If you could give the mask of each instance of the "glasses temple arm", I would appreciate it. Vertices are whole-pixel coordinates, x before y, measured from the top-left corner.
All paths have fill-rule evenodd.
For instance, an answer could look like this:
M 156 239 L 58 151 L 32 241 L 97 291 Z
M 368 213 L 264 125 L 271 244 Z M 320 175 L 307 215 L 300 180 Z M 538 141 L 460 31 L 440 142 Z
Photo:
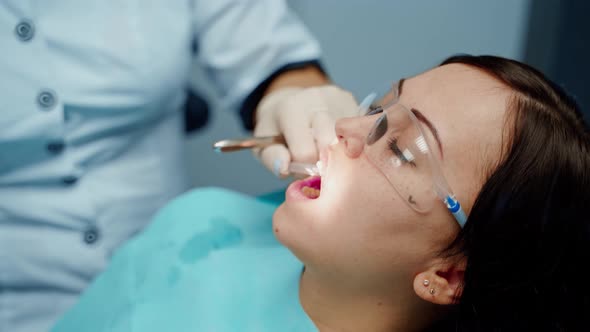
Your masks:
M 446 205 L 449 211 L 452 213 L 456 220 L 459 224 L 462 229 L 467 221 L 467 217 L 465 213 L 457 199 L 454 198 L 454 196 L 449 195 L 443 200 Z

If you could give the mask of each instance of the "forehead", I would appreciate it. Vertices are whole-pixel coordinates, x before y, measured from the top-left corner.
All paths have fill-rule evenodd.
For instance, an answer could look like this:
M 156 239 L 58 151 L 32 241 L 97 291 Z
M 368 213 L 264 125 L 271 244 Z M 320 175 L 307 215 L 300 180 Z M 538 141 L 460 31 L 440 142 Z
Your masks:
M 493 106 L 497 106 L 499 101 L 509 96 L 511 90 L 491 75 L 477 68 L 461 64 L 451 64 L 449 65 L 441 66 L 405 80 L 403 87 L 403 93 L 405 100 L 411 100 L 416 99 L 415 101 L 426 103 L 439 101 L 444 102 L 459 112 L 462 111 L 467 112 L 463 106 L 472 106 L 477 112 L 478 105 L 488 107 Z M 473 115 L 498 115 L 498 111 L 503 114 L 504 107 L 495 107 L 495 111 L 489 110 L 489 112 L 477 113 L 473 113 Z M 417 100 L 418 95 L 420 95 L 419 100 Z
M 417 109 L 425 115 L 437 128 L 444 152 L 443 171 L 453 189 L 459 196 L 466 195 L 473 198 L 481 187 L 483 171 L 500 158 L 501 145 L 504 133 L 505 117 L 510 90 L 489 74 L 470 66 L 459 64 L 452 64 L 436 68 L 406 80 L 403 85 L 401 100 L 405 105 Z

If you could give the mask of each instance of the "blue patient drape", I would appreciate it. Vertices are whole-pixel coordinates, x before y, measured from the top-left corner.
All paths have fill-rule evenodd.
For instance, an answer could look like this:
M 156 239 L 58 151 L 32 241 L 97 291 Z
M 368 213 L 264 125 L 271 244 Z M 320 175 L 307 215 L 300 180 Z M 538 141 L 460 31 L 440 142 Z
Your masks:
M 113 332 L 198 331 L 318 331 L 300 306 L 298 294 L 299 280 L 303 265 L 273 237 L 271 217 L 281 196 L 277 195 L 254 198 L 222 189 L 208 188 L 195 190 L 177 198 L 160 211 L 146 230 L 116 252 L 108 269 L 95 280 L 78 302 L 53 328 L 52 332 L 107 331 Z

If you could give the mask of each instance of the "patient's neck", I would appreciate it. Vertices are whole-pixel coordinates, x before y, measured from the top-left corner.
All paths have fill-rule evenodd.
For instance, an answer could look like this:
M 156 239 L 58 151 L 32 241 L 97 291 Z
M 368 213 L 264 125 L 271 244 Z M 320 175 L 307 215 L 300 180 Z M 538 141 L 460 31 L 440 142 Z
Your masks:
M 307 268 L 301 277 L 299 294 L 302 307 L 321 332 L 344 331 L 365 331 L 369 332 L 386 331 L 419 331 L 424 329 L 432 320 L 435 314 L 432 306 L 420 300 L 411 293 L 411 288 L 401 289 L 393 285 L 381 290 L 372 286 L 368 287 L 357 284 L 355 285 L 337 278 L 323 275 Z

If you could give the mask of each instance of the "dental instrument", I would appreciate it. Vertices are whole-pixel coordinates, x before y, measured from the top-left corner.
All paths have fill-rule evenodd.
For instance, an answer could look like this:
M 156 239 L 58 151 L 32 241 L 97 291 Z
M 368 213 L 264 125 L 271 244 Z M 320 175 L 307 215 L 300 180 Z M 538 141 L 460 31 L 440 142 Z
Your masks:
M 232 152 L 239 151 L 245 149 L 259 148 L 263 148 L 275 144 L 282 144 L 286 145 L 285 139 L 283 135 L 278 135 L 274 136 L 252 137 L 241 139 L 227 139 L 216 142 L 213 145 L 213 149 L 217 152 Z
M 219 141 L 213 144 L 213 149 L 217 152 L 233 152 L 243 150 L 245 149 L 260 148 L 275 144 L 287 144 L 283 135 L 277 135 L 276 136 L 252 137 L 241 139 L 228 139 Z M 319 161 L 315 164 L 309 163 L 291 162 L 288 167 L 288 172 L 293 173 L 313 176 L 321 174 L 321 161 Z
M 295 162 L 291 162 L 288 167 L 289 172 L 292 173 L 303 174 L 313 176 L 322 175 L 322 165 L 320 160 L 316 164 L 306 163 Z

